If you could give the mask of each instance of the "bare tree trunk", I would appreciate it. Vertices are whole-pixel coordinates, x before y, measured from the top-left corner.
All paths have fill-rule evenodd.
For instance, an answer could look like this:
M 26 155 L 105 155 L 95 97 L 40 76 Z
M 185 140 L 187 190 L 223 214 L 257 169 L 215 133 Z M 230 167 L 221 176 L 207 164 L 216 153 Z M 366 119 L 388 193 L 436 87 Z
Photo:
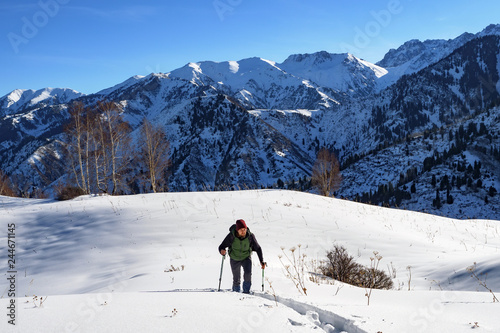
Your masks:
M 107 181 L 112 183 L 111 195 L 116 195 L 123 182 L 123 172 L 126 168 L 131 158 L 130 145 L 130 138 L 129 134 L 131 130 L 129 125 L 122 118 L 120 114 L 121 110 L 121 106 L 113 102 L 104 101 L 98 103 L 98 110 L 102 113 L 100 125 L 102 150 L 106 168 Z
M 170 145 L 166 137 L 166 134 L 164 128 L 160 126 L 153 126 L 145 117 L 141 130 L 141 142 L 143 142 L 140 152 L 140 159 L 145 165 L 152 191 L 156 193 L 158 191 L 163 189 L 160 183 L 159 177 L 164 174 L 170 163 L 168 156 Z
M 69 125 L 64 129 L 68 137 L 67 149 L 72 170 L 78 187 L 83 190 L 84 193 L 90 193 L 87 180 L 85 176 L 85 169 L 88 162 L 87 156 L 84 153 L 83 147 L 88 144 L 85 121 L 87 116 L 88 111 L 81 102 L 76 102 L 71 104 L 68 111 L 71 118 Z
M 99 101 L 93 109 L 88 109 L 80 102 L 73 103 L 69 109 L 71 122 L 65 129 L 67 136 L 67 152 L 71 172 L 78 187 L 86 193 L 91 193 L 93 190 L 106 193 L 117 194 L 124 178 L 123 174 L 131 158 L 132 154 L 129 148 L 130 138 L 130 127 L 121 117 L 121 107 L 117 103 L 106 101 Z
M 327 150 L 326 148 L 322 148 L 319 152 L 312 171 L 312 183 L 315 188 L 317 188 L 320 194 L 326 196 L 333 196 L 333 192 L 337 191 L 340 187 L 342 179 L 340 172 L 340 165 L 335 155 Z
M 105 128 L 102 115 L 98 115 L 96 123 L 95 134 L 95 140 L 96 146 L 94 156 L 95 181 L 97 189 L 104 193 L 109 193 L 108 182 L 108 164 L 107 153 L 108 141 L 106 137 Z

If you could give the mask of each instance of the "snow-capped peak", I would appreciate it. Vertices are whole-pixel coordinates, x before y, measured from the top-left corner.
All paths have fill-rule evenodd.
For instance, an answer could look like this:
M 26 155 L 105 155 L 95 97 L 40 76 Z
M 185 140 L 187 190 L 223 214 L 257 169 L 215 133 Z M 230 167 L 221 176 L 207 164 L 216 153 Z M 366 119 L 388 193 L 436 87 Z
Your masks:
M 349 55 L 348 53 L 340 54 L 332 54 L 325 51 L 315 52 L 317 53 L 307 54 L 300 54 L 290 55 L 280 66 L 283 68 L 291 68 L 295 66 L 302 67 L 306 66 L 323 67 L 331 67 L 332 64 L 338 64 L 344 61 Z
M 480 37 L 488 35 L 500 35 L 500 24 L 491 24 L 488 26 L 479 33 L 478 32 L 477 36 Z
M 252 79 L 261 80 L 255 77 L 263 74 L 270 75 L 269 82 L 273 80 L 278 76 L 283 74 L 281 70 L 275 66 L 275 62 L 256 57 L 233 61 L 235 60 L 221 62 L 207 61 L 193 63 L 189 63 L 183 67 L 175 70 L 168 74 L 173 78 L 178 78 L 198 84 L 211 85 L 218 83 L 236 89 L 244 88 L 247 83 Z
M 466 32 L 453 39 L 447 40 L 442 39 L 421 41 L 414 39 L 406 42 L 396 49 L 389 50 L 381 61 L 377 62 L 377 65 L 387 68 L 389 72 L 380 83 L 380 88 L 394 83 L 399 78 L 404 75 L 416 72 L 426 67 L 431 64 L 436 62 L 452 53 L 456 49 L 464 45 L 475 38 L 482 37 L 489 35 L 500 35 L 500 25 L 491 24 L 480 32 L 476 34 Z
M 3 107 L 9 107 L 13 104 L 19 101 L 25 92 L 29 91 L 25 89 L 15 89 L 9 94 L 8 94 L 1 99 L 6 98 L 8 102 L 8 105 L 4 105 Z M 32 89 L 31 92 L 34 92 Z
M 131 77 L 125 81 L 116 85 L 112 87 L 101 90 L 102 91 L 97 92 L 98 95 L 106 95 L 118 90 L 127 88 L 133 85 L 139 81 L 145 78 L 145 76 L 140 75 L 136 75 Z
M 360 59 L 349 53 L 337 54 L 332 54 L 325 51 L 321 51 L 313 54 L 300 54 L 292 55 L 278 66 L 287 72 L 299 77 L 312 81 L 321 86 L 328 87 L 338 91 L 351 92 L 358 92 L 376 84 L 376 80 L 386 74 L 387 72 L 384 68 Z
M 36 105 L 42 102 L 49 105 L 56 104 L 66 103 L 71 100 L 86 95 L 72 89 L 66 88 L 49 88 L 51 87 L 37 90 L 26 89 L 17 89 L 6 95 L 0 99 L 0 108 L 4 114 L 10 114 L 15 113 L 19 110 Z

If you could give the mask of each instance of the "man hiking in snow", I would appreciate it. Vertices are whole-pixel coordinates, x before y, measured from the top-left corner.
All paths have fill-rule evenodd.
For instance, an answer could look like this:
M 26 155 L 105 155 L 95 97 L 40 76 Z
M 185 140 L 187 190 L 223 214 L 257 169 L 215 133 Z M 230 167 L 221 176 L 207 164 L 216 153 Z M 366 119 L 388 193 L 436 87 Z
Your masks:
M 240 284 L 241 268 L 243 267 L 244 274 L 243 277 L 243 293 L 250 293 L 252 268 L 251 255 L 253 251 L 257 252 L 262 269 L 264 269 L 266 264 L 263 259 L 262 250 L 256 239 L 254 234 L 250 232 L 244 220 L 240 219 L 230 227 L 229 231 L 230 231 L 218 248 L 221 255 L 225 256 L 227 247 L 228 249 L 233 277 L 233 285 L 232 290 L 238 292 L 240 291 Z

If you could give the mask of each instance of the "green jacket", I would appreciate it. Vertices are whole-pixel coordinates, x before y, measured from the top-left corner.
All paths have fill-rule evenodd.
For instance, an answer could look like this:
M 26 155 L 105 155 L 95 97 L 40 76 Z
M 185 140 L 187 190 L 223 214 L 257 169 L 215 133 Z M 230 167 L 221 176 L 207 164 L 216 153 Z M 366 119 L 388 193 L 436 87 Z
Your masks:
M 247 232 L 245 237 L 241 238 L 237 236 L 236 227 L 234 223 L 229 229 L 229 233 L 223 241 L 219 247 L 219 252 L 223 249 L 229 248 L 228 251 L 230 258 L 237 261 L 241 261 L 246 259 L 251 256 L 252 251 L 258 252 L 257 253 L 261 264 L 264 262 L 263 257 L 262 250 L 256 239 L 254 234 L 247 228 Z
M 251 250 L 249 237 L 253 234 L 247 229 L 246 237 L 240 238 L 237 234 L 236 230 L 232 230 L 231 232 L 234 236 L 234 240 L 229 248 L 229 257 L 237 261 L 241 261 L 247 258 L 251 255 Z

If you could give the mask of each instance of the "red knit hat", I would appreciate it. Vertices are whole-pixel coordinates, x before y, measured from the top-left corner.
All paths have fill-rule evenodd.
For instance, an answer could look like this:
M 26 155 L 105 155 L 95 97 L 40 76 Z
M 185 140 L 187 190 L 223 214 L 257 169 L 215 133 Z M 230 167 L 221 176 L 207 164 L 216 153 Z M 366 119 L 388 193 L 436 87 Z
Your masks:
M 242 219 L 240 219 L 236 221 L 236 230 L 242 229 L 243 228 L 247 228 L 247 226 L 244 220 Z

